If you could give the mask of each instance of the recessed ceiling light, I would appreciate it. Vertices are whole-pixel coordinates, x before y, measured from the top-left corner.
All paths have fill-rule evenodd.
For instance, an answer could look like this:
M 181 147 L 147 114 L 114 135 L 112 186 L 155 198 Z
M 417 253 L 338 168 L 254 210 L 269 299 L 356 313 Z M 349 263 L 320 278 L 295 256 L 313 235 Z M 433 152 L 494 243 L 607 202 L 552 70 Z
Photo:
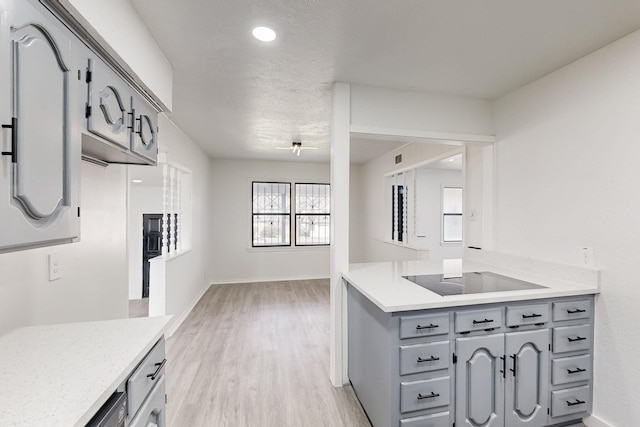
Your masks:
M 252 29 L 252 33 L 255 38 L 261 41 L 270 42 L 276 39 L 276 34 L 274 30 L 268 27 L 259 26 Z
M 135 183 L 142 183 L 143 181 L 139 179 L 133 179 L 132 182 Z

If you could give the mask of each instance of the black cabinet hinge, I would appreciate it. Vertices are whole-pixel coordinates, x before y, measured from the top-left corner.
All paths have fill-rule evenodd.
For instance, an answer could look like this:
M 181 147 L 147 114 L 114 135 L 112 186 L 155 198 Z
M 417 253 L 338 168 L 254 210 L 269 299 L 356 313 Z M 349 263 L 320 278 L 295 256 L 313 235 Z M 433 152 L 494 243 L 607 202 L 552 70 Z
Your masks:
M 548 350 L 551 351 L 551 344 L 548 344 Z
M 91 116 L 92 108 L 91 106 L 87 105 L 85 107 L 85 118 L 89 118 Z
M 80 208 L 78 205 L 77 212 L 77 216 L 80 217 Z
M 92 82 L 92 71 L 90 71 L 88 70 L 86 74 L 86 83 L 88 83 Z
M 458 363 L 457 362 L 457 356 L 454 352 L 453 355 L 452 359 L 454 364 Z
M 547 408 L 547 412 L 549 416 L 550 414 L 550 408 Z

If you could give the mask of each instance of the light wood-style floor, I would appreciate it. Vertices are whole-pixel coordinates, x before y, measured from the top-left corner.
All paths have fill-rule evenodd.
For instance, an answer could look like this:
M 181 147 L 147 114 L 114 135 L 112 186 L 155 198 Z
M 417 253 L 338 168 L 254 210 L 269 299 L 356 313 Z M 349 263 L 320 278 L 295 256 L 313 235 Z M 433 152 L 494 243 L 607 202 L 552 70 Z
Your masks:
M 244 427 L 308 427 L 323 426 L 348 427 L 371 426 L 350 387 L 334 388 L 329 381 L 329 280 L 307 280 L 223 285 L 215 285 L 210 288 L 175 334 L 167 342 L 167 425 L 171 427 L 223 426 Z

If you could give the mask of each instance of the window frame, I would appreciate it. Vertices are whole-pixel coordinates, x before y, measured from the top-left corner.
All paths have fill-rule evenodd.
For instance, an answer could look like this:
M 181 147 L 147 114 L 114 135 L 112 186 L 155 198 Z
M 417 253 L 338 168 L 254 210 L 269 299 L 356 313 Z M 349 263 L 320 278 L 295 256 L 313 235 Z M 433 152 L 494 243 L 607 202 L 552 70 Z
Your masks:
M 464 238 L 463 226 L 464 228 L 463 217 L 463 212 L 464 195 L 462 186 L 455 186 L 443 185 L 441 192 L 441 216 L 442 220 L 441 225 L 441 244 L 446 245 L 452 245 L 461 244 Z M 459 189 L 461 194 L 461 212 L 445 212 L 444 199 L 445 189 Z M 445 240 L 445 219 L 449 216 L 457 216 L 461 218 L 461 240 Z
M 315 247 L 330 246 L 331 242 L 331 236 L 329 232 L 329 243 L 318 243 L 302 244 L 298 243 L 298 217 L 303 216 L 308 216 L 329 217 L 329 227 L 331 227 L 331 183 L 303 182 L 293 182 L 294 194 L 294 199 L 292 205 L 295 207 L 294 212 L 294 220 L 292 233 L 294 237 L 294 247 Z M 299 185 L 318 185 L 327 186 L 329 190 L 329 202 L 328 211 L 325 213 L 299 213 L 297 210 L 297 201 L 298 195 L 297 186 Z
M 252 180 L 251 183 L 251 237 L 251 248 L 284 248 L 292 246 L 291 239 L 291 231 L 292 224 L 291 220 L 292 202 L 292 182 L 280 181 Z M 288 185 L 289 199 L 289 208 L 288 213 L 258 213 L 254 212 L 254 207 L 253 203 L 254 197 L 254 190 L 255 184 L 281 184 Z M 289 238 L 287 244 L 271 244 L 255 245 L 255 222 L 254 220 L 255 216 L 264 216 L 266 215 L 288 217 L 288 226 Z

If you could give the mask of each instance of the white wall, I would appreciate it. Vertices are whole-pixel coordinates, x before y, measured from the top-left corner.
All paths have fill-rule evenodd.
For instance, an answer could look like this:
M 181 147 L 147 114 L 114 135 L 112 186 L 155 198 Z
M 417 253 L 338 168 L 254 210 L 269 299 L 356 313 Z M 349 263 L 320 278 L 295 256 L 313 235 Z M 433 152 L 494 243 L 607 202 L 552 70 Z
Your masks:
M 210 237 L 210 229 L 213 217 L 209 209 L 209 204 L 211 192 L 209 187 L 210 179 L 209 174 L 210 170 L 209 159 L 206 154 L 173 123 L 163 113 L 159 117 L 160 136 L 159 141 L 159 150 L 167 153 L 168 160 L 191 170 L 192 203 L 192 221 L 191 250 L 175 258 L 170 258 L 166 261 L 165 268 L 166 277 L 165 286 L 165 314 L 177 315 L 177 320 L 183 320 L 196 302 L 209 286 L 210 254 L 217 243 L 211 244 Z
M 173 72 L 172 67 L 143 23 L 129 0 L 59 0 L 63 5 L 78 19 L 93 36 L 103 40 L 113 53 L 119 56 L 134 74 L 138 76 L 140 82 L 147 86 L 168 109 L 172 109 L 172 86 Z
M 128 254 L 129 299 L 137 299 L 142 298 L 142 273 L 143 229 L 143 214 L 162 213 L 162 209 L 163 191 L 162 187 L 148 186 L 133 183 L 129 183 L 129 198 L 128 213 L 127 232 L 129 237 Z
M 211 223 L 209 258 L 212 267 L 211 280 L 215 283 L 221 283 L 278 280 L 286 280 L 329 277 L 329 250 L 328 246 L 297 248 L 251 248 L 251 180 L 329 183 L 329 165 L 301 161 L 283 162 L 230 160 L 212 159 L 211 164 L 211 177 L 209 183 L 209 191 L 212 198 L 211 207 L 208 218 Z
M 104 168 L 83 162 L 81 170 L 81 242 L 4 254 L 0 254 L 0 333 L 16 327 L 43 324 L 122 318 L 128 315 L 127 296 L 126 214 L 126 170 L 124 166 L 114 165 Z M 52 253 L 59 253 L 63 279 L 48 282 L 48 255 Z
M 498 140 L 496 148 L 496 251 L 574 265 L 578 262 L 578 248 L 584 245 L 594 247 L 595 265 L 601 269 L 601 293 L 596 302 L 594 416 L 612 426 L 636 426 L 640 417 L 640 346 L 637 327 L 637 312 L 640 305 L 640 252 L 638 245 L 640 238 L 640 210 L 638 161 L 640 153 L 640 32 L 636 32 L 497 101 L 495 105 L 496 128 Z
M 390 219 L 385 215 L 387 202 L 384 175 L 395 170 L 410 167 L 427 160 L 439 157 L 460 149 L 460 147 L 445 145 L 417 143 L 412 143 L 399 148 L 357 167 L 351 166 L 351 181 L 360 192 L 350 191 L 351 222 L 350 227 L 350 238 L 352 242 L 350 250 L 350 262 L 370 262 L 426 259 L 431 256 L 444 257 L 448 255 L 439 244 L 433 248 L 435 253 L 430 255 L 429 251 L 419 251 L 385 242 L 385 230 L 389 229 Z M 394 159 L 397 154 L 402 154 L 403 164 L 395 165 Z
M 351 85 L 351 126 L 361 128 L 365 127 L 384 128 L 404 130 L 410 129 L 415 130 L 453 133 L 493 135 L 493 121 L 490 101 L 472 98 L 428 93 L 387 89 L 358 85 Z

